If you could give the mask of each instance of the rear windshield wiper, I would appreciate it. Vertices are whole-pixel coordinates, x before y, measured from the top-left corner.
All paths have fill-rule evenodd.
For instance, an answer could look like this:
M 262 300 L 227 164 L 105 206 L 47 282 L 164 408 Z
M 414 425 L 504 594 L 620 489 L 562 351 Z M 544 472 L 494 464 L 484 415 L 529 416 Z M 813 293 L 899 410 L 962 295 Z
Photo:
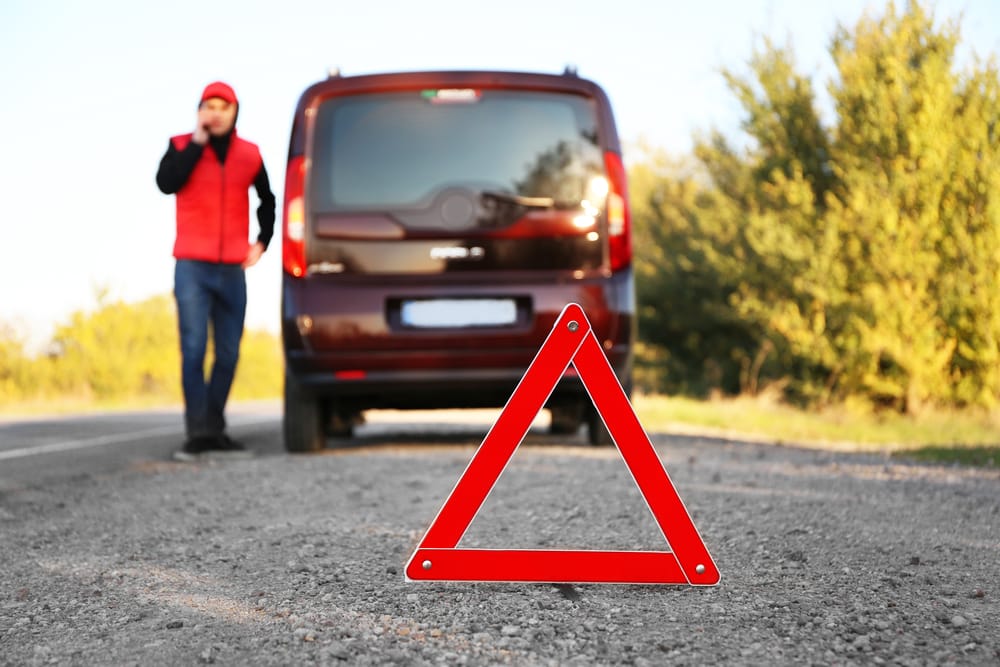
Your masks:
M 484 190 L 480 193 L 483 198 L 490 199 L 513 204 L 529 208 L 552 209 L 555 205 L 555 199 L 548 197 L 528 197 L 500 191 L 490 190 Z

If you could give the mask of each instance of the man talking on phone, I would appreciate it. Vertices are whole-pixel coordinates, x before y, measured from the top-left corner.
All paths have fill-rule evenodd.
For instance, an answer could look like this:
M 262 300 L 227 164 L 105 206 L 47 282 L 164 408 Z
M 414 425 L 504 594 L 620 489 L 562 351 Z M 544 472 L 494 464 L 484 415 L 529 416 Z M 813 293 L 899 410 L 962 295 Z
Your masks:
M 162 193 L 176 195 L 176 234 L 173 254 L 176 259 L 174 289 L 178 313 L 187 440 L 174 458 L 191 462 L 212 454 L 249 455 L 244 446 L 226 434 L 225 408 L 236 369 L 244 324 L 247 297 L 245 271 L 256 264 L 272 239 L 275 217 L 275 198 L 257 145 L 238 137 L 235 128 L 239 102 L 233 89 L 223 82 L 214 82 L 205 87 L 199 103 L 194 132 L 172 137 L 155 178 Z M 249 187 L 253 186 L 260 202 L 256 212 L 259 229 L 255 242 L 249 242 Z M 207 379 L 204 366 L 210 324 L 214 346 L 214 360 Z

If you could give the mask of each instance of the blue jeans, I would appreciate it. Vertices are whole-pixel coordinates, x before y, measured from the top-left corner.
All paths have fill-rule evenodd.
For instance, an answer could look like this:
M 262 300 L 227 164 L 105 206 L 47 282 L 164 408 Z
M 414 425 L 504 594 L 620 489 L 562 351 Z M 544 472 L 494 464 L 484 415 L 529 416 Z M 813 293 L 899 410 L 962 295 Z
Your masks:
M 176 263 L 174 292 L 177 305 L 182 363 L 182 382 L 185 404 L 185 425 L 188 438 L 221 436 L 225 429 L 224 411 L 235 373 L 244 325 L 247 298 L 244 269 L 238 265 L 179 259 Z M 214 359 L 209 377 L 205 378 L 205 359 L 210 323 L 213 335 Z

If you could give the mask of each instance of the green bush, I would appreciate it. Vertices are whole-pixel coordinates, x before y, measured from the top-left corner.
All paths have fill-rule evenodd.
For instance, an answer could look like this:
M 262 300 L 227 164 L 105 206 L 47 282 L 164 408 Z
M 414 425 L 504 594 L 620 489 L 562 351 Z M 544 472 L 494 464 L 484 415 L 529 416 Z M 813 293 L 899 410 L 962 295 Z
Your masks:
M 98 307 L 92 312 L 77 311 L 65 323 L 57 326 L 48 350 L 35 356 L 26 355 L 23 344 L 9 327 L 0 329 L 0 396 L 5 403 L 62 400 L 87 403 L 179 402 L 181 397 L 179 340 L 174 299 L 169 295 L 160 295 L 135 303 L 98 301 Z M 280 396 L 283 371 L 282 349 L 279 336 L 266 331 L 246 330 L 241 346 L 241 355 L 232 392 L 233 399 L 250 399 Z M 212 362 L 211 344 L 206 359 L 206 369 Z
M 996 63 L 976 61 L 968 72 L 957 72 L 953 60 L 959 32 L 951 23 L 939 29 L 919 2 L 910 2 L 901 13 L 890 3 L 883 17 L 864 16 L 853 29 L 839 28 L 829 49 L 838 73 L 829 84 L 835 115 L 832 127 L 823 126 L 810 80 L 797 73 L 791 52 L 768 43 L 749 60 L 749 77 L 726 71 L 724 77 L 744 108 L 744 141 L 739 148 L 718 131 L 698 140 L 693 160 L 674 160 L 652 151 L 630 169 L 636 240 L 640 338 L 646 343 L 642 381 L 673 392 L 751 394 L 777 384 L 788 398 L 812 405 L 852 400 L 916 414 L 926 406 L 996 406 L 1000 397 L 1000 215 L 1000 88 Z

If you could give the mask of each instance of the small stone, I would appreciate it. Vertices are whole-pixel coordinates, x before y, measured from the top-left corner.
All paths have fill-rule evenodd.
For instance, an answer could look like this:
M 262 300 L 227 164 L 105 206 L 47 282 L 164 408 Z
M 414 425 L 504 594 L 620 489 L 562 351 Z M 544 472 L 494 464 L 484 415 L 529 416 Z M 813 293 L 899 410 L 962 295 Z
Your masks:
M 325 649 L 326 654 L 335 659 L 343 661 L 347 661 L 351 657 L 351 653 L 345 645 L 338 641 L 334 640 Z
M 968 623 L 967 619 L 960 615 L 954 615 L 950 621 L 952 626 L 957 627 L 965 627 Z
M 920 565 L 920 557 L 918 556 L 912 556 L 910 559 L 910 565 L 917 566 L 915 565 Z
M 510 625 L 506 625 L 501 628 L 501 635 L 504 636 L 509 637 L 518 635 L 520 633 L 520 629 L 518 626 Z
M 979 589 L 977 588 L 971 592 L 970 596 L 974 598 L 984 598 L 986 594 L 984 590 L 983 589 Z
M 407 602 L 414 603 L 415 603 L 419 601 L 419 595 L 415 593 L 409 593 L 411 594 L 407 594 L 406 598 Z
M 296 638 L 304 642 L 316 642 L 316 635 L 314 630 L 307 628 L 299 628 L 295 630 L 294 634 Z
M 165 625 L 166 629 L 178 629 L 183 627 L 184 623 L 180 620 L 172 620 Z

